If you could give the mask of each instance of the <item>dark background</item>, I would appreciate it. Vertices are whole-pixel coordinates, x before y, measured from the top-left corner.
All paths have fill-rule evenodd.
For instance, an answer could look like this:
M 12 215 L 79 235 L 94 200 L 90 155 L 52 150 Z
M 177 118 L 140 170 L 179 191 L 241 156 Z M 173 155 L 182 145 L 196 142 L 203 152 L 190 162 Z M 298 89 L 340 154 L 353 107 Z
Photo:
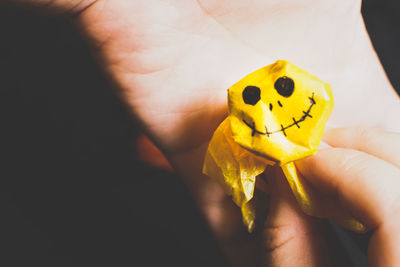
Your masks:
M 0 214 L 0 266 L 154 266 L 159 265 L 184 266 L 224 266 L 225 262 L 218 249 L 213 238 L 179 179 L 170 173 L 141 163 L 138 159 L 134 140 L 140 132 L 137 126 L 109 86 L 92 57 L 88 48 L 76 31 L 66 20 L 45 17 L 26 11 L 0 6 Z M 393 85 L 400 92 L 400 31 L 397 24 L 399 10 L 395 0 L 369 0 L 363 2 L 363 13 L 374 45 Z

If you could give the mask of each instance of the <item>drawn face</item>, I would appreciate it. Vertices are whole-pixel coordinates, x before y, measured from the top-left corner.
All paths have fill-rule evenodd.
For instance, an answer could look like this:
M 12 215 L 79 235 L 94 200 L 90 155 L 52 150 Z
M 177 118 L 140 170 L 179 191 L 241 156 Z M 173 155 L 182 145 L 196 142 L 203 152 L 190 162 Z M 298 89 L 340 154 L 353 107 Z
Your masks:
M 273 64 L 260 69 L 248 75 L 228 89 L 229 110 L 233 137 L 236 142 L 245 148 L 268 159 L 281 163 L 287 163 L 314 154 L 318 147 L 327 120 L 333 108 L 333 98 L 329 84 L 323 82 L 319 79 L 287 61 L 279 60 Z

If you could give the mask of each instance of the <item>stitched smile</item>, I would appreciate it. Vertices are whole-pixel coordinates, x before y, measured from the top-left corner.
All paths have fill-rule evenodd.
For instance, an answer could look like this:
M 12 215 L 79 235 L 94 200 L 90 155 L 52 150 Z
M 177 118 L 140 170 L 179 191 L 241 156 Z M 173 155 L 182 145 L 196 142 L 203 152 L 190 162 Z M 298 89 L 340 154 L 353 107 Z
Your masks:
M 256 133 L 261 135 L 265 135 L 268 137 L 272 134 L 276 133 L 281 132 L 286 136 L 286 134 L 285 130 L 292 127 L 293 126 L 297 126 L 295 127 L 300 128 L 300 123 L 304 121 L 308 118 L 312 118 L 312 116 L 310 113 L 312 108 L 316 103 L 315 99 L 314 98 L 314 94 L 313 92 L 311 97 L 309 97 L 311 103 L 307 111 L 302 111 L 304 115 L 298 120 L 296 120 L 293 116 L 293 123 L 284 127 L 281 123 L 281 129 L 274 131 L 269 132 L 266 125 L 265 128 L 265 132 L 259 131 L 255 128 L 255 124 L 253 121 L 250 125 L 247 121 L 243 119 L 243 121 L 251 130 L 252 128 L 252 135 L 253 137 Z

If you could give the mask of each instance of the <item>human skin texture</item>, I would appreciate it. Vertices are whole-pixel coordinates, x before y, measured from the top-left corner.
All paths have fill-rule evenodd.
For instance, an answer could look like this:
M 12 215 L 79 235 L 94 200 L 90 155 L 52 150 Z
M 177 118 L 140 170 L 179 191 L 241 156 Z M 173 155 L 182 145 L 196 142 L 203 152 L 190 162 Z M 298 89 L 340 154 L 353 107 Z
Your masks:
M 273 266 L 299 266 L 327 266 L 326 261 L 329 257 L 325 241 L 318 230 L 320 222 L 305 215 L 299 210 L 282 179 L 282 174 L 276 171 L 268 185 L 273 188 L 271 197 L 270 212 L 264 228 L 259 235 L 249 235 L 241 223 L 239 211 L 218 185 L 200 172 L 207 145 L 214 130 L 227 114 L 226 89 L 247 74 L 280 59 L 288 60 L 331 84 L 335 100 L 335 108 L 328 122 L 328 127 L 371 126 L 394 131 L 400 131 L 400 121 L 395 118 L 400 112 L 399 99 L 388 81 L 368 38 L 360 11 L 361 2 L 357 0 L 330 1 L 326 0 L 255 0 L 250 2 L 243 0 L 199 0 L 195 1 L 167 0 L 90 0 L 86 1 L 72 0 L 16 0 L 12 4 L 26 5 L 51 14 L 66 14 L 86 38 L 105 73 L 117 91 L 154 143 L 163 151 L 176 171 L 184 179 L 233 266 L 255 266 L 265 262 Z M 376 242 L 395 244 L 387 235 L 376 235 Z M 325 177 L 323 173 L 308 173 L 305 166 L 303 172 L 310 177 Z M 392 266 L 389 260 L 382 265 L 372 256 L 371 263 L 380 266 Z M 387 260 L 396 254 L 388 249 Z M 372 245 L 370 255 L 377 252 Z M 359 207 L 349 200 L 346 204 Z M 317 155 L 316 164 L 320 161 Z

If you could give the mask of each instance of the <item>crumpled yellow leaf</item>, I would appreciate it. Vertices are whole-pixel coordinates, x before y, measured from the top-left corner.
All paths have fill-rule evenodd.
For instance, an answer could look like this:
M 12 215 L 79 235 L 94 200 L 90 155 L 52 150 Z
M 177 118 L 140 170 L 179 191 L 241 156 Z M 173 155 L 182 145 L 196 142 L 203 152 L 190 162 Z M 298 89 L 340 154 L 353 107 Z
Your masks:
M 256 177 L 265 171 L 267 165 L 279 164 L 283 171 L 297 201 L 304 212 L 313 216 L 325 218 L 330 218 L 346 228 L 358 232 L 364 232 L 366 229 L 364 225 L 353 218 L 349 212 L 332 198 L 321 194 L 315 190 L 298 174 L 293 161 L 312 155 L 316 152 L 322 136 L 324 127 L 333 108 L 333 97 L 329 84 L 325 83 L 319 79 L 287 61 L 279 60 L 277 62 L 251 73 L 229 88 L 228 95 L 229 116 L 223 121 L 214 133 L 207 150 L 203 167 L 203 172 L 218 181 L 228 194 L 232 195 L 233 200 L 241 209 L 244 223 L 250 232 L 255 228 L 255 204 L 253 199 Z

